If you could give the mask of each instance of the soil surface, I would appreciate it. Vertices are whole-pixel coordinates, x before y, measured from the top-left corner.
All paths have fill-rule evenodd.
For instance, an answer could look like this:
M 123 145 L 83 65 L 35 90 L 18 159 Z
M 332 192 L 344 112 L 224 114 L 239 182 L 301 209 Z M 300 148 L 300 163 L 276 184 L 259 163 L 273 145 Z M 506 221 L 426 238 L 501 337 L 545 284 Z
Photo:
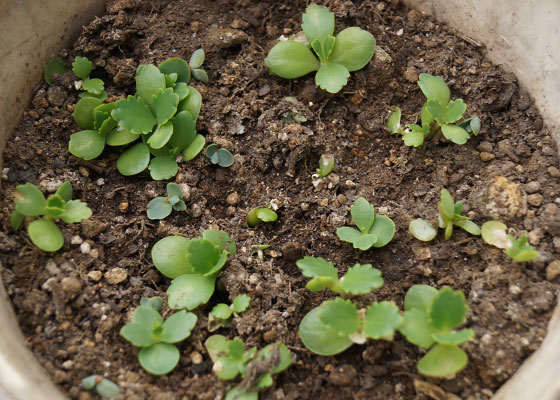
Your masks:
M 0 250 L 3 280 L 31 350 L 61 389 L 72 398 L 92 398 L 79 384 L 89 374 L 102 374 L 120 385 L 125 399 L 220 399 L 232 384 L 216 378 L 203 343 L 208 334 L 207 314 L 215 304 L 245 292 L 253 298 L 249 310 L 217 333 L 240 338 L 249 346 L 282 341 L 294 352 L 294 362 L 260 398 L 276 399 L 488 399 L 542 342 L 558 289 L 560 238 L 560 175 L 557 148 L 528 94 L 518 87 L 515 77 L 485 59 L 483 46 L 394 1 L 320 1 L 336 13 L 336 31 L 354 25 L 370 31 L 377 39 L 377 54 L 367 67 L 354 73 L 341 93 L 332 95 L 315 88 L 313 75 L 290 81 L 269 75 L 262 61 L 279 36 L 298 32 L 306 1 L 211 1 L 113 0 L 107 4 L 108 15 L 91 21 L 67 56 L 87 56 L 97 65 L 92 75 L 104 80 L 111 100 L 133 93 L 136 66 L 178 56 L 188 59 L 195 49 L 204 47 L 209 83 L 192 82 L 204 97 L 197 129 L 208 139 L 232 151 L 236 161 L 231 168 L 214 167 L 204 155 L 181 165 L 175 181 L 182 185 L 188 205 L 187 212 L 174 212 L 162 222 L 146 218 L 147 202 L 164 192 L 165 182 L 153 182 L 147 173 L 126 179 L 116 171 L 117 150 L 108 149 L 96 160 L 85 162 L 68 154 L 68 135 L 79 130 L 71 115 L 78 98 L 71 73 L 39 86 L 6 151 L 2 182 Z M 464 292 L 470 308 L 466 325 L 475 330 L 476 338 L 464 346 L 471 362 L 452 380 L 428 379 L 417 374 L 416 365 L 423 352 L 396 333 L 394 341 L 371 341 L 333 357 L 319 357 L 306 350 L 296 334 L 302 316 L 333 294 L 309 292 L 295 261 L 304 255 L 323 256 L 344 271 L 355 263 L 370 263 L 382 271 L 385 287 L 355 300 L 364 307 L 374 300 L 394 300 L 401 308 L 406 290 L 414 284 L 449 285 Z M 138 365 L 137 349 L 118 335 L 142 296 L 164 295 L 170 281 L 154 269 L 149 252 L 158 239 L 177 233 L 194 238 L 207 228 L 222 228 L 236 240 L 239 251 L 219 277 L 228 292 L 218 293 L 198 313 L 199 321 L 191 337 L 182 343 L 180 365 L 166 377 L 154 377 Z M 439 140 L 415 149 L 404 146 L 400 137 L 390 135 L 383 126 L 388 113 L 398 104 L 406 123 L 416 122 L 424 98 L 415 81 L 421 72 L 443 76 L 455 98 L 462 97 L 468 105 L 467 115 L 480 116 L 483 131 L 462 146 Z M 60 224 L 67 242 L 57 254 L 45 254 L 33 246 L 24 231 L 15 233 L 8 227 L 15 185 L 34 182 L 47 194 L 65 180 L 71 180 L 76 196 L 90 205 L 94 216 L 81 224 Z M 479 225 L 490 219 L 503 220 L 517 237 L 525 232 L 544 257 L 531 264 L 515 264 L 501 251 L 457 228 L 446 242 L 441 232 L 432 243 L 417 242 L 407 231 L 412 218 L 435 218 L 440 188 L 447 187 L 457 200 L 465 199 L 465 212 Z M 398 228 L 392 243 L 383 248 L 361 252 L 336 237 L 336 228 L 351 224 L 349 207 L 359 195 L 376 205 L 376 212 L 392 217 Z M 278 207 L 279 221 L 249 230 L 245 215 L 251 208 L 271 203 Z M 311 184 L 321 154 L 333 154 L 338 162 L 332 174 L 317 188 Z M 252 245 L 270 244 L 261 261 L 252 251 Z M 308 119 L 300 125 L 285 118 L 298 113 Z

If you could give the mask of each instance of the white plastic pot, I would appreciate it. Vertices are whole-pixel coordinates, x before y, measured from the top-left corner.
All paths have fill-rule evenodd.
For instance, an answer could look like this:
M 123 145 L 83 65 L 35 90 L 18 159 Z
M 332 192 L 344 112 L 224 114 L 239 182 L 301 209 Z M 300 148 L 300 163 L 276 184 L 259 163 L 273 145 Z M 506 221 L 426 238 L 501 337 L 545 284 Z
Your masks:
M 560 137 L 560 54 L 558 50 L 560 35 L 558 24 L 560 17 L 560 1 L 551 0 L 402 0 L 410 6 L 433 15 L 441 21 L 485 45 L 491 60 L 515 72 L 520 82 L 533 96 L 554 138 L 558 141 Z M 22 0 L 0 0 L 0 125 L 0 154 L 30 100 L 34 88 L 41 79 L 47 61 L 58 53 L 59 49 L 71 44 L 83 25 L 104 11 L 105 0 L 46 0 L 42 1 Z M 64 398 L 26 347 L 10 302 L 0 282 L 0 400 L 58 400 Z M 549 326 L 548 334 L 540 349 L 525 362 L 522 367 L 500 390 L 493 398 L 501 400 L 554 400 L 560 398 L 560 307 L 557 306 Z

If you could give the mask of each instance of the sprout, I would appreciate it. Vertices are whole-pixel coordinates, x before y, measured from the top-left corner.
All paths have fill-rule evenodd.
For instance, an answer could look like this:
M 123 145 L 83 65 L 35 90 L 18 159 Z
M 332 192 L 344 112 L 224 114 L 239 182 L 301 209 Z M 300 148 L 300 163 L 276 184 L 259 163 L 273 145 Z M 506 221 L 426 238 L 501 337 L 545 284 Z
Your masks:
M 507 237 L 506 231 L 507 227 L 506 225 L 498 221 L 487 221 L 482 225 L 481 230 L 481 235 L 483 240 L 487 243 L 491 245 L 502 249 L 506 249 L 512 246 Z
M 266 208 L 253 208 L 247 215 L 247 222 L 250 227 L 254 227 L 263 222 L 273 222 L 277 220 L 278 216 L 276 212 L 267 206 Z
M 216 144 L 212 144 L 207 147 L 206 151 L 206 155 L 210 160 L 213 164 L 217 164 L 223 167 L 229 167 L 234 163 L 234 159 L 231 153 L 227 149 L 219 148 Z
M 319 168 L 316 169 L 319 178 L 321 178 L 325 177 L 329 175 L 333 169 L 335 165 L 335 160 L 334 156 L 330 155 L 322 155 L 319 161 Z
M 111 398 L 120 395 L 121 391 L 118 385 L 100 375 L 92 375 L 87 377 L 82 380 L 82 386 L 87 390 L 89 390 L 95 394 L 99 394 L 102 398 Z
M 220 303 L 215 306 L 209 314 L 208 325 L 208 330 L 211 332 L 223 327 L 227 326 L 231 323 L 233 315 L 238 315 L 245 311 L 250 306 L 251 299 L 248 295 L 242 294 L 235 297 L 232 304 L 228 306 L 228 304 Z
M 147 214 L 149 219 L 163 219 L 169 215 L 173 209 L 177 211 L 186 211 L 186 203 L 182 200 L 183 194 L 180 186 L 174 183 L 168 183 L 166 188 L 167 192 L 167 197 L 159 196 L 150 201 L 147 208 Z

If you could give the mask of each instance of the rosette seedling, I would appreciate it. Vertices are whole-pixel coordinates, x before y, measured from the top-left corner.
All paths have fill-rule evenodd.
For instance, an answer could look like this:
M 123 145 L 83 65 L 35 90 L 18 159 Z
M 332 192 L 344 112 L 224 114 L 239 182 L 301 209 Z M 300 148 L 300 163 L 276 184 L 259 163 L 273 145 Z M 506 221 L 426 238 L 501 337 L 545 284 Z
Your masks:
M 258 351 L 256 347 L 246 350 L 243 342 L 239 339 L 228 340 L 224 335 L 212 335 L 205 342 L 205 346 L 214 364 L 213 371 L 221 380 L 231 380 L 239 376 L 243 377 L 243 382 L 229 391 L 226 396 L 226 400 L 240 399 L 245 400 L 257 400 L 259 392 L 273 385 L 273 375 L 278 374 L 288 368 L 292 362 L 292 355 L 289 349 L 282 343 L 273 343 Z
M 205 230 L 202 237 L 191 239 L 180 236 L 172 236 L 162 239 L 155 244 L 152 250 L 152 258 L 155 266 L 162 274 L 174 280 L 167 290 L 169 307 L 173 309 L 183 309 L 192 310 L 203 304 L 207 303 L 214 292 L 216 279 L 219 273 L 225 265 L 228 256 L 236 256 L 236 245 L 226 232 L 215 230 Z
M 72 200 L 73 190 L 70 182 L 66 181 L 59 187 L 55 193 L 46 199 L 37 186 L 29 183 L 16 186 L 15 209 L 10 218 L 11 225 L 14 230 L 18 230 L 26 217 L 42 217 L 31 222 L 27 229 L 31 241 L 42 250 L 52 252 L 59 250 L 64 245 L 64 239 L 62 233 L 55 223 L 55 220 L 59 219 L 67 223 L 78 223 L 92 215 L 91 209 L 83 202 L 79 200 Z
M 463 293 L 459 291 L 454 291 L 450 286 L 444 286 L 439 290 L 427 285 L 414 285 L 408 291 L 405 297 L 404 311 L 404 320 L 399 330 L 407 339 L 411 343 L 423 348 L 430 349 L 427 353 L 419 362 L 417 366 L 419 372 L 426 376 L 439 377 L 446 377 L 451 376 L 465 367 L 468 361 L 467 354 L 458 346 L 468 341 L 474 336 L 474 330 L 468 329 L 454 330 L 465 321 L 465 315 L 468 310 Z
M 450 90 L 444 80 L 440 77 L 422 73 L 419 78 L 418 84 L 426 99 L 421 111 L 420 124 L 408 124 L 408 128 L 403 129 L 401 125 L 401 111 L 398 106 L 389 116 L 387 120 L 387 126 L 391 133 L 402 135 L 405 145 L 416 147 L 421 146 L 425 139 L 431 139 L 440 131 L 447 140 L 459 144 L 465 144 L 471 135 L 477 135 L 480 131 L 480 119 L 476 117 L 467 119 L 459 123 L 467 107 L 462 99 L 450 100 Z
M 381 215 L 375 215 L 374 210 L 374 206 L 368 202 L 364 197 L 359 197 L 351 207 L 351 216 L 354 223 L 359 229 L 348 227 L 342 227 L 337 229 L 336 234 L 342 240 L 353 244 L 353 247 L 362 250 L 366 250 L 372 247 L 383 247 L 391 241 L 395 232 L 395 224 L 389 217 Z
M 119 386 L 110 380 L 100 375 L 92 375 L 87 377 L 82 380 L 82 385 L 85 389 L 90 391 L 95 394 L 97 394 L 103 398 L 111 398 L 120 395 L 121 393 Z
M 165 219 L 173 210 L 180 211 L 186 211 L 186 203 L 182 200 L 183 194 L 181 187 L 174 183 L 168 183 L 166 188 L 167 196 L 158 196 L 150 201 L 147 208 L 147 215 L 149 219 Z
M 252 208 L 247 215 L 247 223 L 250 227 L 254 227 L 258 225 L 262 222 L 273 222 L 277 220 L 278 216 L 276 212 L 269 207 L 262 207 L 260 208 Z
M 501 222 L 495 221 L 487 221 L 482 225 L 481 234 L 484 241 L 489 244 L 505 250 L 507 256 L 511 258 L 515 262 L 527 262 L 540 258 L 540 253 L 533 247 L 528 244 L 528 239 L 526 235 L 522 235 L 519 239 L 515 239 L 513 236 L 506 233 L 507 226 Z
M 291 79 L 303 76 L 316 70 L 315 83 L 321 88 L 331 93 L 338 93 L 346 84 L 351 72 L 362 69 L 372 59 L 376 45 L 375 38 L 368 32 L 358 27 L 346 28 L 333 37 L 335 21 L 334 14 L 325 7 L 314 4 L 310 4 L 307 8 L 302 18 L 302 28 L 305 35 L 297 35 L 287 40 L 280 42 L 273 47 L 266 58 L 265 63 L 271 72 L 283 78 Z
M 194 51 L 189 61 L 189 66 L 192 76 L 196 79 L 204 83 L 208 83 L 208 76 L 206 71 L 202 67 L 202 63 L 203 65 L 205 59 L 205 55 L 204 50 L 201 48 Z
M 97 98 L 104 101 L 108 95 L 104 87 L 104 82 L 98 78 L 89 78 L 93 68 L 93 63 L 86 57 L 76 56 L 74 61 L 72 64 L 72 70 L 75 76 L 82 80 L 76 83 L 76 87 L 81 87 L 84 91 L 79 94 L 79 98 L 90 97 Z
M 152 307 L 144 306 L 140 305 L 134 312 L 132 322 L 128 323 L 121 328 L 120 335 L 137 347 L 141 347 L 138 357 L 141 366 L 148 372 L 155 375 L 163 375 L 168 373 L 173 370 L 179 361 L 180 353 L 174 344 L 187 338 L 196 324 L 197 318 L 195 314 L 183 310 L 176 313 L 167 318 L 164 322 L 162 317 L 158 311 Z
M 310 311 L 300 323 L 299 334 L 302 341 L 309 350 L 320 355 L 334 355 L 342 352 L 355 343 L 362 344 L 369 338 L 376 339 L 392 340 L 395 331 L 402 322 L 402 317 L 395 303 L 386 301 L 372 303 L 367 309 L 360 309 L 350 300 L 342 298 L 351 295 L 366 294 L 383 286 L 383 281 L 380 271 L 368 264 L 363 265 L 357 264 L 350 268 L 342 278 L 338 279 L 338 271 L 333 264 L 324 259 L 307 256 L 297 261 L 296 265 L 301 269 L 304 276 L 312 278 L 305 287 L 311 291 L 320 291 L 327 288 L 343 296 L 325 302 Z
M 242 294 L 235 297 L 232 304 L 228 306 L 228 304 L 220 303 L 213 307 L 213 308 L 209 314 L 208 325 L 208 330 L 211 332 L 230 324 L 234 315 L 238 315 L 245 311 L 249 307 L 251 299 L 248 295 Z
M 234 159 L 232 154 L 227 149 L 221 148 L 216 144 L 210 144 L 207 148 L 205 153 L 212 163 L 213 164 L 217 164 L 222 167 L 230 167 L 234 163 Z

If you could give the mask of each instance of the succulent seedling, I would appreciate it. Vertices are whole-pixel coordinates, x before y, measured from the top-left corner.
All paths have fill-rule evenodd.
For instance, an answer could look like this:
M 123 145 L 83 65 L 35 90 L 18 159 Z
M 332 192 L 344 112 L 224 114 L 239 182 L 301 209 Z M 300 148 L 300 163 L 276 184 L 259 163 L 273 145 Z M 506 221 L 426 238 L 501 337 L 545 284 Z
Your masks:
M 167 196 L 158 196 L 150 201 L 147 208 L 147 215 L 149 219 L 164 219 L 170 214 L 172 210 L 181 211 L 186 211 L 186 203 L 182 200 L 183 194 L 181 187 L 174 183 L 168 183 L 166 188 Z
M 44 78 L 48 85 L 52 85 L 52 77 L 55 73 L 58 74 L 63 74 L 68 71 L 67 60 L 60 57 L 56 57 L 50 60 L 49 60 L 45 68 L 44 73 Z
M 319 355 L 333 355 L 344 351 L 354 343 L 364 344 L 367 338 L 392 340 L 395 329 L 401 324 L 402 318 L 396 305 L 392 302 L 385 301 L 372 303 L 367 309 L 358 310 L 357 306 L 350 300 L 342 298 L 350 295 L 367 294 L 383 285 L 380 271 L 367 264 L 363 265 L 357 264 L 350 268 L 342 278 L 338 279 L 338 271 L 333 264 L 324 259 L 307 256 L 297 261 L 296 265 L 301 269 L 304 276 L 312 278 L 305 287 L 311 291 L 320 291 L 327 288 L 343 296 L 326 301 L 309 312 L 300 323 L 299 332 L 301 340 L 308 349 Z
M 527 243 L 528 239 L 526 235 L 522 235 L 517 241 L 513 236 L 506 233 L 507 226 L 499 221 L 487 221 L 482 225 L 481 232 L 482 237 L 485 242 L 491 245 L 505 250 L 507 256 L 511 258 L 515 262 L 527 262 L 540 258 L 540 253 Z
M 317 174 L 319 178 L 322 178 L 328 176 L 332 171 L 335 165 L 335 160 L 334 156 L 330 155 L 322 155 L 319 161 L 319 168 L 316 169 Z
M 64 239 L 62 233 L 53 220 L 60 219 L 67 223 L 78 223 L 92 215 L 91 209 L 87 207 L 87 204 L 79 200 L 72 200 L 73 190 L 70 182 L 66 181 L 58 188 L 56 192 L 47 199 L 44 196 L 37 186 L 27 183 L 16 187 L 15 209 L 10 218 L 11 225 L 14 230 L 18 230 L 26 216 L 33 217 L 43 216 L 43 218 L 37 219 L 30 223 L 27 229 L 30 238 L 33 243 L 42 250 L 50 252 L 54 252 L 60 249 L 64 243 Z
M 287 40 L 280 42 L 273 47 L 266 58 L 265 63 L 271 72 L 283 78 L 291 79 L 303 76 L 316 70 L 315 83 L 321 88 L 331 93 L 338 93 L 346 84 L 351 72 L 361 69 L 370 61 L 374 53 L 376 45 L 375 38 L 368 32 L 356 27 L 345 28 L 334 37 L 334 14 L 325 7 L 314 4 L 310 4 L 307 8 L 302 18 L 302 28 L 305 35 L 297 35 Z
M 172 315 L 164 322 L 159 312 L 152 307 L 144 306 L 140 305 L 134 312 L 132 322 L 125 325 L 121 328 L 120 335 L 137 347 L 141 347 L 138 357 L 141 366 L 148 372 L 155 375 L 163 375 L 168 373 L 174 369 L 179 360 L 180 354 L 177 348 L 173 343 L 179 342 L 187 338 L 196 324 L 197 318 L 195 314 L 182 310 Z
M 159 296 L 153 296 L 155 297 L 147 298 L 142 298 L 140 302 L 140 306 L 150 307 L 159 312 L 160 312 L 163 305 L 163 299 Z
M 277 374 L 288 368 L 292 362 L 292 355 L 289 349 L 282 343 L 273 343 L 258 351 L 256 347 L 246 350 L 243 342 L 239 339 L 228 340 L 224 335 L 212 335 L 205 342 L 205 346 L 214 364 L 213 370 L 220 379 L 227 380 L 235 379 L 240 374 L 244 381 L 238 386 L 230 390 L 226 396 L 227 400 L 241 399 L 248 400 L 258 400 L 258 391 L 270 387 L 273 383 L 272 375 Z
M 466 105 L 462 99 L 450 100 L 450 90 L 444 80 L 440 77 L 422 73 L 419 78 L 418 85 L 427 99 L 421 110 L 421 125 L 415 124 L 408 124 L 408 129 L 403 129 L 401 125 L 401 111 L 398 106 L 388 117 L 387 126 L 392 134 L 402 134 L 405 145 L 417 147 L 421 145 L 425 139 L 431 139 L 440 131 L 446 139 L 458 144 L 465 144 L 471 134 L 477 136 L 480 130 L 480 119 L 476 117 L 465 120 L 460 123 L 456 123 L 466 111 Z
M 254 227 L 263 222 L 272 222 L 276 221 L 278 217 L 277 213 L 273 210 L 270 207 L 254 208 L 248 212 L 247 217 L 247 222 L 250 227 Z
M 206 72 L 202 67 L 205 59 L 205 55 L 204 50 L 201 48 L 194 51 L 189 61 L 189 67 L 192 75 L 195 79 L 200 81 L 204 83 L 208 83 L 208 76 Z
M 205 230 L 202 237 L 190 239 L 180 236 L 172 236 L 162 239 L 155 244 L 152 250 L 152 258 L 155 266 L 163 274 L 173 280 L 167 291 L 169 307 L 173 309 L 183 309 L 192 310 L 207 302 L 214 292 L 215 288 L 216 277 L 225 265 L 228 255 L 235 256 L 236 252 L 236 245 L 226 232 L 215 230 Z
M 353 221 L 359 230 L 349 227 L 342 227 L 337 229 L 336 234 L 342 240 L 353 244 L 353 247 L 362 250 L 366 250 L 372 247 L 383 247 L 391 241 L 395 232 L 395 224 L 389 217 L 381 215 L 375 215 L 373 205 L 368 202 L 364 197 L 359 197 L 351 207 L 351 215 Z
M 417 366 L 419 372 L 426 376 L 439 377 L 449 377 L 462 369 L 467 365 L 468 359 L 466 353 L 458 346 L 474 337 L 474 331 L 470 329 L 453 330 L 465 322 L 465 315 L 468 310 L 463 293 L 459 291 L 454 291 L 450 286 L 444 286 L 439 290 L 427 285 L 414 285 L 408 291 L 405 297 L 404 311 L 404 321 L 398 329 L 407 339 L 411 343 L 423 348 L 430 349 L 426 355 L 420 360 Z
M 79 94 L 79 98 L 90 97 L 97 98 L 104 101 L 108 95 L 104 88 L 104 82 L 100 79 L 96 78 L 90 79 L 89 76 L 93 68 L 93 63 L 86 57 L 76 56 L 74 61 L 72 64 L 72 70 L 75 76 L 82 80 L 81 82 L 77 82 L 77 87 L 80 87 L 85 91 Z
M 264 258 L 264 252 L 262 252 L 270 247 L 270 245 L 252 245 L 251 248 L 251 253 L 254 254 L 256 253 L 257 254 L 257 258 L 262 261 Z
M 228 150 L 223 148 L 219 148 L 217 144 L 210 144 L 206 150 L 206 155 L 210 160 L 213 164 L 217 164 L 222 167 L 229 167 L 234 163 L 234 159 L 232 154 Z
M 120 395 L 121 391 L 118 385 L 100 375 L 92 375 L 87 377 L 82 380 L 82 385 L 85 389 L 90 391 L 95 394 L 99 394 L 102 398 L 111 398 Z
M 211 332 L 230 324 L 234 314 L 237 315 L 245 311 L 249 307 L 251 299 L 248 295 L 242 294 L 235 297 L 232 304 L 228 306 L 228 304 L 220 303 L 213 307 L 213 308 L 209 314 L 208 325 L 208 330 Z

